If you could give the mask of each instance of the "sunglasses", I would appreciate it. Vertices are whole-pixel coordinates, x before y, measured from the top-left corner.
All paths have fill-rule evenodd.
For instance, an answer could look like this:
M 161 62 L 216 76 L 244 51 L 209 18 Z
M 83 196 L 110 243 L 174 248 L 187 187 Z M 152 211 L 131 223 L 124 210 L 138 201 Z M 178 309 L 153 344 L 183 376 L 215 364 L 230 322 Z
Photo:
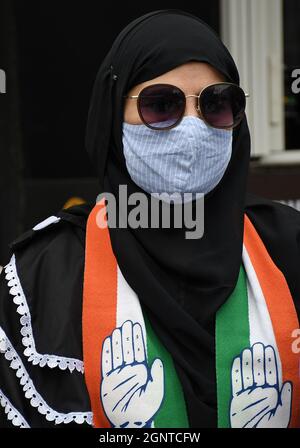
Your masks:
M 232 83 L 223 82 L 209 85 L 202 89 L 199 95 L 185 95 L 181 89 L 173 85 L 167 84 L 152 84 L 142 89 L 138 95 L 129 96 L 125 96 L 125 98 L 137 100 L 137 107 L 139 115 L 143 123 L 148 127 L 155 130 L 168 130 L 178 125 L 184 115 L 186 107 L 186 98 L 191 97 L 197 98 L 197 110 L 200 116 L 209 126 L 221 129 L 231 129 L 235 127 L 240 123 L 244 116 L 246 104 L 246 99 L 249 95 L 244 92 L 242 88 Z

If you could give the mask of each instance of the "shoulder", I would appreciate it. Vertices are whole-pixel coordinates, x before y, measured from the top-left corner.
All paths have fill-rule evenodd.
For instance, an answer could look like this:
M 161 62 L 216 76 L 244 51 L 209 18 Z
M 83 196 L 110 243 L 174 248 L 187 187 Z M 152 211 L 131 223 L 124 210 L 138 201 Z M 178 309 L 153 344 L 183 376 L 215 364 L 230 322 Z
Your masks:
M 40 222 L 10 243 L 11 257 L 9 262 L 3 269 L 1 287 L 2 295 L 8 287 L 10 295 L 14 296 L 14 303 L 19 302 L 19 313 L 23 315 L 24 311 L 22 303 L 26 301 L 26 306 L 32 309 L 32 313 L 38 316 L 37 323 L 42 322 L 44 316 L 54 317 L 54 313 L 62 315 L 69 306 L 73 311 L 78 313 L 81 302 L 85 248 L 85 228 L 89 208 L 84 208 L 73 207 L 72 209 L 62 210 Z M 60 321 L 59 316 L 56 322 Z
M 9 244 L 11 251 L 21 251 L 24 247 L 28 248 L 42 241 L 47 242 L 58 238 L 62 240 L 66 237 L 66 240 L 73 237 L 79 239 L 80 243 L 84 243 L 84 239 L 81 238 L 85 235 L 86 224 L 88 216 L 92 208 L 91 203 L 79 206 L 75 206 L 68 209 L 59 211 L 54 215 L 50 215 L 40 222 L 39 222 L 31 229 L 29 229 L 11 242 Z
M 245 210 L 263 241 L 274 262 L 285 275 L 293 296 L 296 302 L 296 306 L 300 317 L 300 221 L 300 212 L 294 208 L 284 204 L 252 195 L 248 195 Z
M 285 203 L 257 196 L 249 193 L 246 198 L 246 211 L 249 211 L 249 213 L 257 214 L 261 214 L 264 218 L 266 220 L 270 219 L 276 216 L 280 217 L 286 225 L 289 222 L 295 225 L 300 225 L 300 212 L 295 208 Z
M 298 238 L 300 234 L 300 212 L 291 206 L 275 201 L 255 196 L 256 195 L 248 195 L 246 205 L 246 213 L 250 218 L 258 229 L 263 234 L 269 234 L 269 238 L 272 236 L 273 241 L 276 241 L 288 244 L 293 244 Z
M 69 270 L 74 269 L 75 263 L 84 258 L 86 224 L 89 213 L 92 207 L 88 205 L 76 206 L 69 209 L 58 211 L 55 215 L 51 215 L 40 222 L 36 223 L 33 228 L 29 229 L 9 243 L 10 253 L 11 258 L 9 262 L 4 268 L 5 274 L 14 266 L 17 270 L 25 283 L 34 282 L 36 286 L 41 281 L 45 290 L 52 285 L 56 275 L 60 273 L 60 278 Z

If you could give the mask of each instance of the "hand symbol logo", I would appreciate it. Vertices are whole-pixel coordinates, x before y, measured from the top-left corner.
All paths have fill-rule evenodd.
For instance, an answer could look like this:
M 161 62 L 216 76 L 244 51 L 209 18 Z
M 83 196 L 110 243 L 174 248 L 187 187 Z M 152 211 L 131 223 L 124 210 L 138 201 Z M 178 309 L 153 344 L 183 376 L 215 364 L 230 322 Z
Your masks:
M 145 344 L 141 325 L 138 323 L 133 324 L 129 319 L 123 323 L 122 327 L 116 329 L 103 341 L 102 360 L 101 400 L 107 417 L 114 427 L 128 427 L 133 428 L 150 427 L 154 416 L 160 408 L 164 395 L 164 368 L 161 358 L 156 358 L 153 362 L 150 370 L 146 358 Z
M 275 352 L 272 346 L 265 346 L 261 343 L 256 343 L 251 348 L 243 350 L 240 356 L 236 357 L 233 362 L 231 375 L 232 387 L 232 397 L 230 409 L 230 413 L 231 427 L 240 428 L 250 428 L 254 427 L 269 428 L 286 428 L 289 424 L 291 413 L 292 391 L 292 382 L 285 382 L 281 388 L 280 387 L 278 376 L 278 371 Z

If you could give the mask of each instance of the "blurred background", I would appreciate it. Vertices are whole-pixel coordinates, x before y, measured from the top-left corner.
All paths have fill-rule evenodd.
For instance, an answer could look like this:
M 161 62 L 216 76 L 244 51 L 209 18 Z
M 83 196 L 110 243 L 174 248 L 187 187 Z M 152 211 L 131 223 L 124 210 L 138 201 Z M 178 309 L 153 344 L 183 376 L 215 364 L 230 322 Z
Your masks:
M 97 180 L 84 148 L 85 127 L 92 86 L 99 66 L 117 34 L 131 20 L 149 11 L 171 7 L 161 2 L 148 6 L 146 1 L 135 7 L 131 2 L 121 3 L 93 1 L 21 0 L 0 0 L 0 202 L 0 266 L 8 261 L 8 242 L 43 219 L 63 208 L 79 202 L 94 202 L 97 195 Z M 300 0 L 201 0 L 197 2 L 172 2 L 172 8 L 183 9 L 200 17 L 216 30 L 233 54 L 241 74 L 241 85 L 249 94 L 247 113 L 252 133 L 252 155 L 249 190 L 269 198 L 285 202 L 300 209 L 300 95 L 294 87 L 300 86 Z

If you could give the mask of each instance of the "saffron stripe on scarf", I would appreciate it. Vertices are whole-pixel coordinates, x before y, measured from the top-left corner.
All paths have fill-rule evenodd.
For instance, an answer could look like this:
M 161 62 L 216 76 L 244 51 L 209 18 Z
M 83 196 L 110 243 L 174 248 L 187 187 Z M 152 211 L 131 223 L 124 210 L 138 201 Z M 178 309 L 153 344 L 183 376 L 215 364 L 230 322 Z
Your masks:
M 283 274 L 274 263 L 249 218 L 245 214 L 244 242 L 263 292 L 269 310 L 282 365 L 282 381 L 292 381 L 293 385 L 292 416 L 289 427 L 300 427 L 300 401 L 299 362 L 298 355 L 292 351 L 292 345 L 293 341 L 292 334 L 294 330 L 299 328 L 299 324 L 293 300 L 285 278 Z
M 117 304 L 117 298 L 116 294 L 117 286 L 117 266 L 114 258 L 110 256 L 112 249 L 108 231 L 101 231 L 97 225 L 97 216 L 104 204 L 99 203 L 91 212 L 87 220 L 86 240 L 83 303 L 82 325 L 83 339 L 83 351 L 85 379 L 90 398 L 93 415 L 93 426 L 100 428 L 112 427 L 105 414 L 101 404 L 100 393 L 100 386 L 102 377 L 102 373 L 100 368 L 102 356 L 102 341 L 116 328 L 116 315 L 115 311 Z
M 237 284 L 231 296 L 222 306 L 218 311 L 216 317 L 216 361 L 217 383 L 218 415 L 218 427 L 223 428 L 230 428 L 230 423 L 229 413 L 231 396 L 231 371 L 233 360 L 245 348 L 249 347 L 250 342 L 249 337 L 248 302 L 246 284 L 246 276 L 243 266 L 241 266 L 238 279 Z

